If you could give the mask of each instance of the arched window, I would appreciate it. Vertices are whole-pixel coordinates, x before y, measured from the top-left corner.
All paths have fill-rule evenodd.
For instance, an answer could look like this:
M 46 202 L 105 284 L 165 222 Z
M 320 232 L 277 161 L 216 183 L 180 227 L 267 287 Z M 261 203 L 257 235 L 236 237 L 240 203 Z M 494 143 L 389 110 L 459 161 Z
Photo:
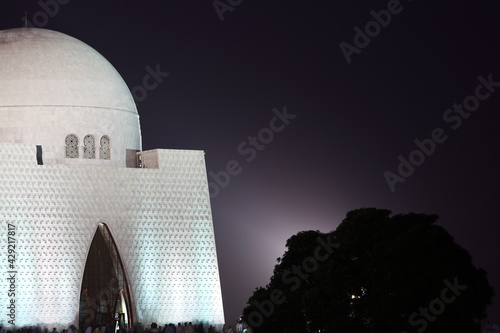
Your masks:
M 66 150 L 66 158 L 78 158 L 79 156 L 78 143 L 78 138 L 75 134 L 71 134 L 66 136 L 65 140 Z
M 83 157 L 89 159 L 95 159 L 95 140 L 93 136 L 89 134 L 84 137 L 84 153 Z
M 101 137 L 100 142 L 100 159 L 110 160 L 110 138 L 106 135 L 105 135 Z

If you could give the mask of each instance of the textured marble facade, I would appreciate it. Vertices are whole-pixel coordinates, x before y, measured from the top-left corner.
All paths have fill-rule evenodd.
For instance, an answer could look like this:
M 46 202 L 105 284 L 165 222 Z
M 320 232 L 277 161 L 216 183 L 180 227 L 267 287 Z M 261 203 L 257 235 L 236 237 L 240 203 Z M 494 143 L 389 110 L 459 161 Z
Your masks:
M 0 31 L 0 237 L 0 325 L 10 328 L 37 324 L 61 329 L 79 323 L 80 299 L 85 266 L 92 240 L 100 223 L 107 224 L 122 261 L 128 286 L 133 322 L 149 325 L 154 321 L 161 325 L 171 322 L 200 321 L 213 324 L 224 324 L 221 290 L 203 151 L 159 150 L 142 152 L 141 130 L 136 105 L 126 84 L 114 67 L 92 47 L 63 33 L 39 28 L 17 28 Z
M 97 226 L 101 222 L 108 225 L 121 256 L 129 283 L 137 321 L 148 324 L 155 320 L 160 324 L 183 321 L 202 321 L 214 324 L 224 323 L 221 291 L 204 156 L 204 151 L 158 150 L 158 169 L 147 169 L 92 165 L 37 165 L 36 145 L 9 143 L 0 143 L 0 217 L 3 225 L 0 233 L 0 323 L 9 328 L 8 307 L 12 298 L 7 296 L 11 283 L 8 271 L 15 271 L 15 326 L 39 324 L 65 328 L 70 324 L 78 324 L 81 281 L 88 251 Z M 15 226 L 15 266 L 10 266 L 7 248 L 9 225 Z

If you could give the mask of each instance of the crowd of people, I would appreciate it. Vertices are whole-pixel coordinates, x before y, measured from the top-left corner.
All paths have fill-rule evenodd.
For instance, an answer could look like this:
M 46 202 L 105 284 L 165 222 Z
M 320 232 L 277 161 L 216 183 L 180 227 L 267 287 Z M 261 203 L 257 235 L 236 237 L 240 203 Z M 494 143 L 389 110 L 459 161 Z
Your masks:
M 54 327 L 50 332 L 48 328 L 42 328 L 39 326 L 35 326 L 19 328 L 12 330 L 5 330 L 0 324 L 0 333 L 246 333 L 250 333 L 241 322 L 235 325 L 234 327 L 230 325 L 224 325 L 220 331 L 212 325 L 205 327 L 202 323 L 196 324 L 186 322 L 184 323 L 179 323 L 176 325 L 172 323 L 164 325 L 163 327 L 153 323 L 148 327 L 144 327 L 140 324 L 135 327 L 116 329 L 113 324 L 105 325 L 84 325 L 84 329 L 76 328 L 73 324 L 66 329 L 58 330 Z

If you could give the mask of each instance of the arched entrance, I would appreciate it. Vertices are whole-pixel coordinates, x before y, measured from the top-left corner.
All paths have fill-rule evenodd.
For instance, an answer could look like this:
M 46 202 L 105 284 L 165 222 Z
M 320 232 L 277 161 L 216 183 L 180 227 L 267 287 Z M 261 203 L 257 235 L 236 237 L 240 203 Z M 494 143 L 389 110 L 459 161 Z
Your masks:
M 109 229 L 107 225 L 103 223 L 99 223 L 91 244 L 88 254 L 82 281 L 80 296 L 79 321 L 82 332 L 90 325 L 94 328 L 98 325 L 107 325 L 108 329 L 108 333 L 114 332 L 115 327 L 119 326 L 121 329 L 133 326 L 133 318 L 130 293 L 128 287 L 128 283 L 121 259 L 117 248 Z

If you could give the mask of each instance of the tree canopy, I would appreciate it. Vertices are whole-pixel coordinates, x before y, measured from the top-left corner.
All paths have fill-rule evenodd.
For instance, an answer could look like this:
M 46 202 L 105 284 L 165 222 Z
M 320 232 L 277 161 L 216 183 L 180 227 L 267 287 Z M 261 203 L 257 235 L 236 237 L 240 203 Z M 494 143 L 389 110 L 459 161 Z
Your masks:
M 492 301 L 493 289 L 488 283 L 486 271 L 475 267 L 468 252 L 457 244 L 445 229 L 436 224 L 438 216 L 414 213 L 391 216 L 391 211 L 372 208 L 364 208 L 349 212 L 336 230 L 325 234 L 318 231 L 303 231 L 289 238 L 286 244 L 287 250 L 278 261 L 268 285 L 255 290 L 243 312 L 243 316 L 254 332 L 422 332 L 480 332 L 479 320 L 484 318 L 487 305 Z

